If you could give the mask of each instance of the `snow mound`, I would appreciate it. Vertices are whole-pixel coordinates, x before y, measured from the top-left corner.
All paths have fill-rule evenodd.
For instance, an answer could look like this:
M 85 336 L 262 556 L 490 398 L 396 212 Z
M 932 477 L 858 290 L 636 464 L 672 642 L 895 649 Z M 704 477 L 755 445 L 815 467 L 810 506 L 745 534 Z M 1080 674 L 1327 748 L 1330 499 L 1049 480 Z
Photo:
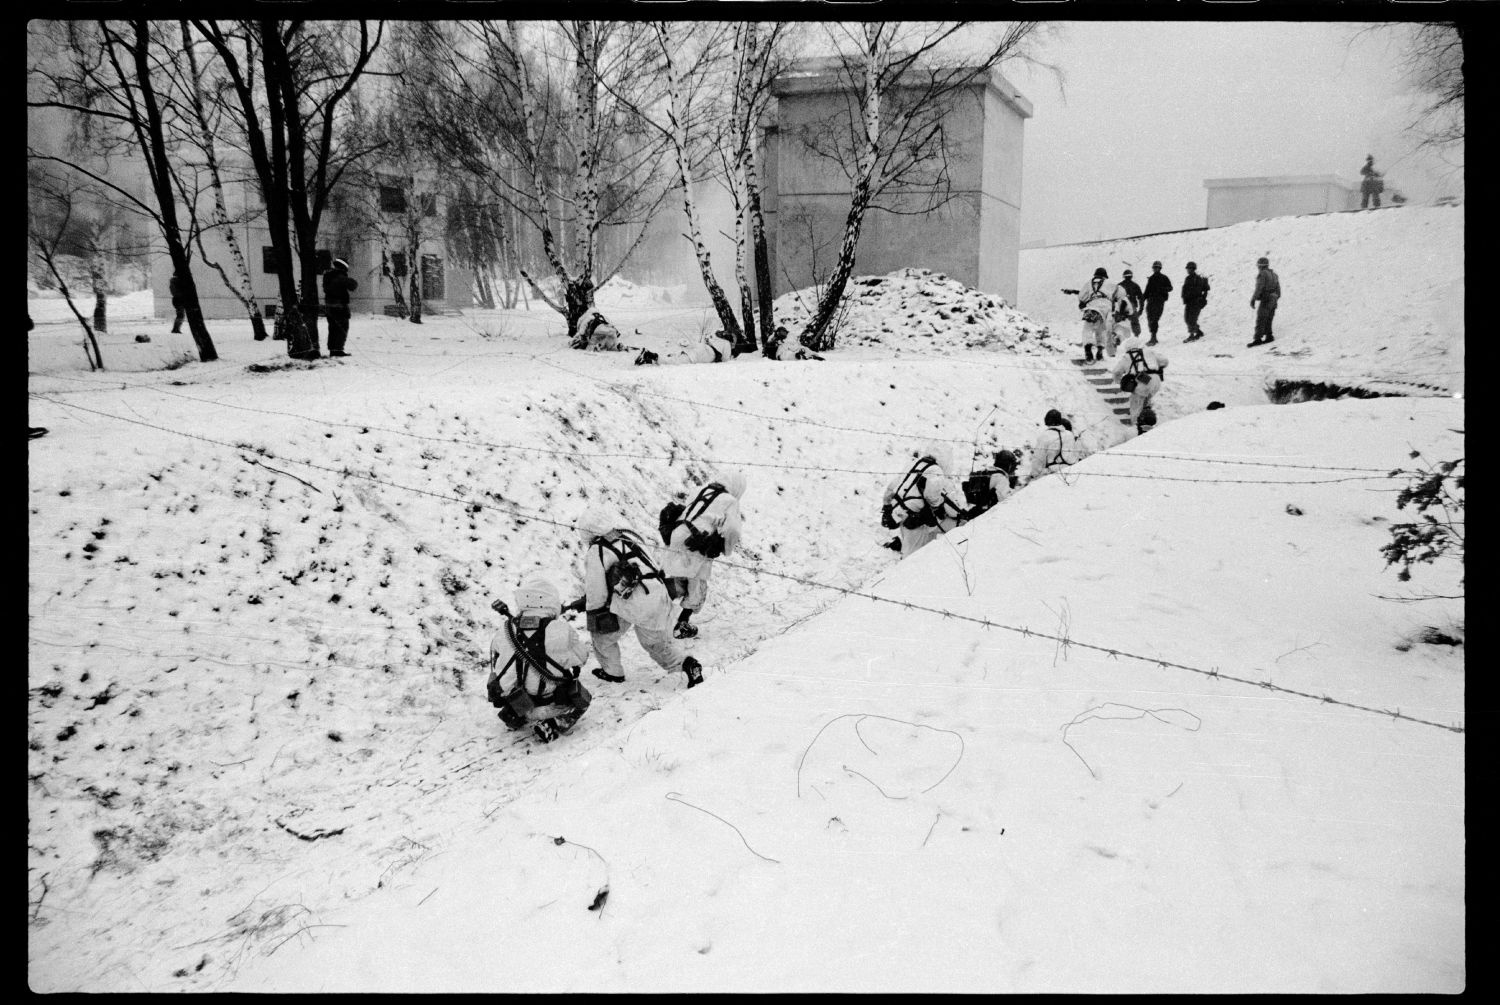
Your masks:
M 1007 304 L 1001 297 L 971 288 L 939 272 L 909 268 L 878 276 L 852 277 L 843 299 L 837 337 L 840 345 L 898 345 L 904 341 L 918 341 L 925 347 L 939 349 L 990 348 L 1034 354 L 1059 352 L 1064 348 L 1046 325 Z M 809 320 L 816 306 L 818 290 L 811 287 L 785 294 L 774 302 L 777 322 L 795 333 Z
M 690 296 L 685 284 L 670 286 L 659 286 L 635 283 L 617 276 L 608 281 L 595 292 L 595 303 L 602 311 L 612 307 L 643 307 L 681 304 L 689 300 Z

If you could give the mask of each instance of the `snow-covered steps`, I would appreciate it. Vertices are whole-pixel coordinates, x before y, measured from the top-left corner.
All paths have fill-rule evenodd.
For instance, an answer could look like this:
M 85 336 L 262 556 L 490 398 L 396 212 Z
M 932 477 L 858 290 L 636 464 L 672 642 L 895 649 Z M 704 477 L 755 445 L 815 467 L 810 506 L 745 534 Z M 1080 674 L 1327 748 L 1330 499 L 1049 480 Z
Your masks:
M 1078 359 L 1072 359 L 1073 363 L 1080 368 L 1086 379 L 1101 396 L 1114 415 L 1121 416 L 1121 423 L 1128 426 L 1132 424 L 1129 418 L 1128 400 L 1130 396 L 1121 394 L 1116 380 L 1105 367 L 1099 364 Z

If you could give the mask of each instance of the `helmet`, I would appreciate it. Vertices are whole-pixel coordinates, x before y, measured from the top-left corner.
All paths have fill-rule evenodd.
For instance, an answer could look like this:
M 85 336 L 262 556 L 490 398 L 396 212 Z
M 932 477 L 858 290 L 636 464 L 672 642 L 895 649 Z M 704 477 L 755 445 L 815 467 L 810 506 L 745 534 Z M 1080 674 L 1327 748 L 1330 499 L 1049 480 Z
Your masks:
M 997 468 L 1011 474 L 1015 472 L 1017 466 L 1018 460 L 1017 456 L 1011 450 L 1001 450 L 995 454 L 995 464 Z
M 1268 266 L 1269 262 L 1268 258 L 1264 257 L 1257 258 L 1257 266 Z
M 1131 278 L 1133 275 L 1133 271 L 1127 268 L 1123 273 L 1123 278 Z
M 334 259 L 331 266 L 336 269 L 340 269 L 344 271 L 347 271 L 349 267 L 347 262 L 341 259 Z
M 1057 426 L 1062 424 L 1062 417 L 1060 412 L 1056 407 L 1048 410 L 1044 418 L 1044 424 L 1048 426 Z
M 736 499 L 741 499 L 746 488 L 747 480 L 746 475 L 740 471 L 731 471 L 721 474 L 717 480 L 724 488 L 726 492 Z
M 549 581 L 543 578 L 537 577 L 525 581 L 516 591 L 514 595 L 516 615 L 532 613 L 557 617 L 561 611 L 560 595 L 556 587 Z
M 1190 271 L 1196 270 L 1197 266 L 1195 262 L 1190 261 L 1186 264 L 1186 268 Z
M 1162 268 L 1162 262 L 1158 260 L 1152 262 L 1152 268 Z
M 1101 266 L 1094 271 L 1093 278 L 1107 278 L 1108 274 L 1106 270 Z
M 576 525 L 582 543 L 586 546 L 596 538 L 617 528 L 620 522 L 616 516 L 602 506 L 595 505 L 587 508 L 579 519 Z
M 952 451 L 948 445 L 935 441 L 931 441 L 922 447 L 919 457 L 931 458 L 945 474 L 952 470 Z

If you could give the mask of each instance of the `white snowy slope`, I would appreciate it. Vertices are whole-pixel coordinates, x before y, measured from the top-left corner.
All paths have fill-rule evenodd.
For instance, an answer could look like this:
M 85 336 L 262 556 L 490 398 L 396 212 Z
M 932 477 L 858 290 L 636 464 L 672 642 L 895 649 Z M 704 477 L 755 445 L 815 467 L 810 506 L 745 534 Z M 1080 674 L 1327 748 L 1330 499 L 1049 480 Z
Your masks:
M 1445 723 L 1462 723 L 1463 661 L 1450 647 L 1402 646 L 1432 615 L 1376 598 L 1391 588 L 1377 552 L 1395 505 L 1379 480 L 1296 486 L 1183 485 L 1102 477 L 1112 471 L 1165 476 L 1230 468 L 1100 455 L 1082 464 L 1072 485 L 1054 476 L 885 575 L 877 594 L 1121 651 L 1119 658 L 860 598 L 845 601 L 595 747 L 566 758 L 488 818 L 450 816 L 453 841 L 386 892 L 320 912 L 305 945 L 245 966 L 237 990 L 1320 992 L 1458 991 L 1465 985 L 1463 737 L 1450 731 L 1152 664 L 1163 659 Z M 1459 450 L 1457 403 L 1388 400 L 1229 410 L 1187 418 L 1149 437 L 1153 450 L 1284 458 L 1306 464 L 1397 466 L 1409 439 L 1442 454 Z M 551 963 L 532 970 L 523 961 L 542 945 Z M 1330 422 L 1350 433 L 1329 445 Z
M 1464 207 L 1407 207 L 1384 210 L 1269 219 L 1213 229 L 1023 251 L 1018 308 L 1049 324 L 1057 337 L 1078 342 L 1076 298 L 1060 293 L 1061 288 L 1079 288 L 1101 265 L 1117 283 L 1128 266 L 1142 287 L 1158 259 L 1174 287 L 1163 316 L 1160 336 L 1175 365 L 1189 364 L 1229 392 L 1237 378 L 1250 374 L 1360 386 L 1383 391 L 1427 390 L 1411 384 L 1461 391 L 1464 369 Z M 1254 333 L 1254 311 L 1249 304 L 1260 256 L 1268 257 L 1284 291 L 1274 320 L 1275 344 L 1257 354 L 1242 353 Z M 1209 303 L 1198 320 L 1207 337 L 1186 346 L 1180 294 L 1188 260 L 1210 279 Z
M 357 316 L 346 361 L 288 365 L 281 342 L 251 342 L 248 322 L 214 322 L 219 362 L 178 364 L 193 344 L 161 320 L 124 320 L 101 339 L 108 372 L 89 373 L 75 323 L 40 323 L 29 339 L 29 421 L 51 431 L 28 447 L 28 980 L 34 990 L 1457 990 L 1465 984 L 1462 733 L 1464 648 L 1418 640 L 1462 633 L 1462 602 L 1397 603 L 1380 595 L 1460 593 L 1457 565 L 1421 566 L 1407 585 L 1381 564 L 1398 485 L 1385 471 L 1463 453 L 1463 401 L 1448 396 L 1266 405 L 1266 384 L 1303 362 L 1221 345 L 1228 362 L 1175 349 L 1155 432 L 1131 438 L 1103 400 L 1025 314 L 979 349 L 906 323 L 815 362 L 633 367 L 628 354 L 570 352 L 547 311 L 473 312 L 410 323 Z M 537 571 L 576 591 L 574 519 L 601 499 L 650 535 L 663 502 L 728 465 L 748 472 L 746 550 L 718 568 L 693 650 L 708 680 L 689 694 L 626 643 L 627 685 L 596 684 L 594 706 L 573 733 L 548 747 L 503 732 L 484 698 L 482 660 L 496 622 L 487 604 Z M 898 564 L 876 522 L 880 490 L 929 436 L 948 439 L 956 457 L 1029 443 L 1050 406 L 1069 413 L 1094 454 L 1070 474 L 1037 481 L 973 524 Z M 606 311 L 633 344 L 665 349 L 718 325 L 711 311 L 624 286 Z M 1370 215 L 1363 242 L 1439 257 L 1452 230 L 1402 231 L 1405 211 Z M 1446 349 L 1437 300 L 1391 343 L 1411 360 Z M 972 295 L 916 273 L 901 284 L 912 309 Z M 528 970 L 523 945 L 558 963 Z M 1380 370 L 1375 348 L 1348 368 Z

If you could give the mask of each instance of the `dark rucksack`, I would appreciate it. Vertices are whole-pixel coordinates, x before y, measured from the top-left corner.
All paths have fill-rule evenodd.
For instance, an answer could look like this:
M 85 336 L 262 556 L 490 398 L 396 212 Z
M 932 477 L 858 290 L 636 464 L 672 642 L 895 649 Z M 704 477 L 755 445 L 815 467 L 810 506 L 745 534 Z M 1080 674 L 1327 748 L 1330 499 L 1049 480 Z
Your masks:
M 629 598 L 638 588 L 649 592 L 651 579 L 664 584 L 665 577 L 646 552 L 641 541 L 631 531 L 618 530 L 596 540 L 596 544 L 600 549 L 600 562 L 604 569 L 607 590 L 611 596 Z M 613 565 L 605 565 L 603 553 L 607 550 L 617 558 Z
M 578 670 L 564 667 L 547 654 L 545 646 L 546 628 L 555 619 L 533 615 L 505 616 L 505 631 L 513 652 L 503 667 L 497 667 L 487 686 L 487 697 L 494 707 L 510 704 L 518 695 L 504 693 L 498 683 L 501 676 L 512 667 L 516 668 L 518 690 L 524 691 L 525 668 L 529 667 L 538 671 L 544 679 L 556 686 L 577 678 Z M 542 698 L 547 689 L 543 688 L 535 694 L 526 692 L 531 699 Z
M 695 520 L 700 519 L 715 499 L 727 490 L 721 484 L 714 482 L 703 487 L 683 511 L 679 522 L 686 525 L 690 529 L 685 543 L 688 549 L 709 558 L 716 558 L 723 554 L 727 542 L 718 531 L 703 531 L 694 524 Z
M 664 544 L 670 545 L 671 534 L 680 522 L 685 509 L 684 505 L 675 501 L 671 501 L 662 508 L 659 515 L 659 532 Z
M 1146 364 L 1143 350 L 1136 348 L 1127 350 L 1130 361 L 1130 370 L 1121 377 L 1121 390 L 1127 392 L 1133 391 L 1138 385 L 1143 377 L 1155 376 L 1160 379 L 1164 375 L 1160 368 L 1153 369 Z
M 937 525 L 937 518 L 925 501 L 926 471 L 936 465 L 932 458 L 922 458 L 904 475 L 891 500 L 882 510 L 882 525 L 889 529 L 903 528 L 912 529 Z

